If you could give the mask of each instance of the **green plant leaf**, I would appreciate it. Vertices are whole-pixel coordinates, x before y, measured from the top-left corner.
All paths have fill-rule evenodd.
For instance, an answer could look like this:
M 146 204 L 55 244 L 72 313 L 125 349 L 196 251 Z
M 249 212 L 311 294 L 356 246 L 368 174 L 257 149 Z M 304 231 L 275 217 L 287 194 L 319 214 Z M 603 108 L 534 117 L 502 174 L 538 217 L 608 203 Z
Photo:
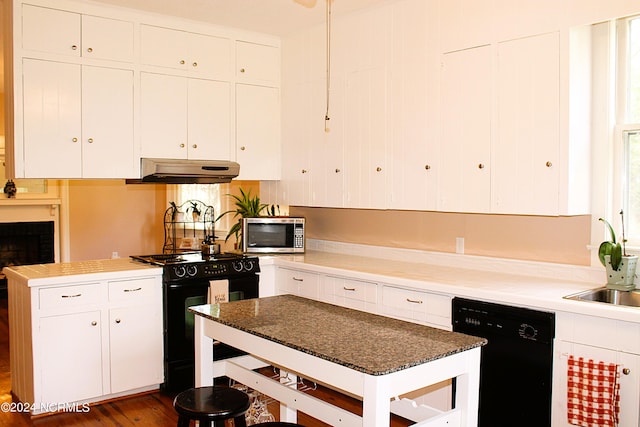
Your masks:
M 611 242 L 614 244 L 616 244 L 616 236 L 615 232 L 613 228 L 609 222 L 603 218 L 599 218 L 599 221 L 602 221 L 607 227 L 610 233 L 611 237 Z
M 599 248 L 598 253 L 599 258 L 603 266 L 606 266 L 606 263 L 605 256 L 608 255 L 610 256 L 613 249 L 614 244 L 609 241 L 605 241 L 600 244 Z
M 622 258 L 622 247 L 620 243 L 617 243 L 613 245 L 611 252 L 611 266 L 614 270 L 618 270 L 618 268 L 620 265 Z

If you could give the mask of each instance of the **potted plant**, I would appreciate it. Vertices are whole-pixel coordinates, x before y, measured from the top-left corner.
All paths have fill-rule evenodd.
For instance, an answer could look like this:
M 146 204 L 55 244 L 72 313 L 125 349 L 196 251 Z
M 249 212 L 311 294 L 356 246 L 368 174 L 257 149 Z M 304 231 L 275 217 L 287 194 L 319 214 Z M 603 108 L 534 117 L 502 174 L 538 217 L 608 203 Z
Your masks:
M 607 287 L 611 289 L 626 290 L 631 290 L 635 288 L 634 282 L 636 274 L 636 269 L 638 257 L 634 255 L 628 255 L 626 251 L 626 242 L 624 224 L 624 214 L 622 210 L 620 212 L 622 224 L 622 236 L 621 240 L 617 240 L 615 231 L 613 227 L 608 221 L 603 218 L 599 218 L 606 226 L 610 235 L 610 240 L 603 241 L 599 247 L 598 255 L 601 262 L 606 267 L 607 279 Z
M 227 194 L 234 199 L 235 209 L 229 210 L 223 213 L 216 218 L 216 222 L 228 214 L 233 214 L 233 218 L 237 218 L 237 222 L 231 226 L 225 239 L 225 243 L 233 235 L 235 235 L 238 246 L 241 250 L 242 234 L 242 218 L 257 217 L 261 216 L 262 212 L 267 209 L 267 205 L 260 202 L 259 196 L 253 196 L 250 189 L 246 192 L 240 187 L 240 195 Z

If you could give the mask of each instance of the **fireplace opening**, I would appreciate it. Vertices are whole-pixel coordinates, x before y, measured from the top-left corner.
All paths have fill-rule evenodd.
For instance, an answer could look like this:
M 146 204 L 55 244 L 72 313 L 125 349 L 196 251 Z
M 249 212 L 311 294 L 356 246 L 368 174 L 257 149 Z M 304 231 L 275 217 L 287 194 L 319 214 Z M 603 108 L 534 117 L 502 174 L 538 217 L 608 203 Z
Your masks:
M 0 223 L 0 270 L 6 266 L 25 265 L 31 264 L 50 263 L 55 261 L 54 226 L 54 221 L 42 221 L 40 222 L 22 222 Z M 5 275 L 0 273 L 0 297 L 6 297 L 7 287 L 7 281 Z

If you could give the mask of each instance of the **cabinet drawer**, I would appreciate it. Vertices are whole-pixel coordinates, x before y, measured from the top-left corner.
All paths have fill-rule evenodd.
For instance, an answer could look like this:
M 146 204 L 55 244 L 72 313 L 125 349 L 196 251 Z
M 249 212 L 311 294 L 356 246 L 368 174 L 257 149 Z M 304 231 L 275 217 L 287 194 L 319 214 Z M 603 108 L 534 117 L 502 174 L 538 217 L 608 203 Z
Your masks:
M 128 301 L 142 303 L 147 302 L 151 302 L 154 300 L 154 296 L 159 295 L 160 285 L 160 278 L 144 278 L 127 280 L 111 281 L 108 284 L 108 289 L 109 301 Z
M 319 275 L 316 273 L 285 269 L 278 269 L 277 280 L 277 286 L 280 294 L 284 294 L 288 293 L 313 299 L 318 299 L 319 289 Z
M 91 304 L 95 304 L 100 302 L 100 282 L 89 283 L 72 286 L 69 286 L 39 289 L 39 301 L 40 309 L 62 308 L 67 307 L 73 307 Z
M 391 316 L 413 320 L 422 323 L 430 324 L 443 327 L 447 329 L 451 329 L 451 296 L 442 295 L 387 286 L 383 286 L 382 293 L 382 303 L 383 313 Z

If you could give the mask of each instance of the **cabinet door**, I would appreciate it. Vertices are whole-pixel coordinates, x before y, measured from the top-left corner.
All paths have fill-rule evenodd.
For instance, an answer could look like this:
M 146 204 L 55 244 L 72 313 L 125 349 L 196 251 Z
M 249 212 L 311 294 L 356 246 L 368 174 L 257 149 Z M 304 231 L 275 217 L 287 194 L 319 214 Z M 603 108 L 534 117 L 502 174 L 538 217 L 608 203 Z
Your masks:
M 155 305 L 122 307 L 111 309 L 109 313 L 111 385 L 111 394 L 162 383 L 164 379 L 163 368 L 163 338 L 161 308 L 160 304 Z
M 187 157 L 187 80 L 181 77 L 147 73 L 141 73 L 141 147 L 142 157 L 156 158 L 170 158 L 179 159 Z
M 564 427 L 571 427 L 567 420 L 567 364 L 568 356 L 581 357 L 607 363 L 614 363 L 620 366 L 619 388 L 620 402 L 619 426 L 637 426 L 640 420 L 640 356 L 633 354 L 563 341 L 557 341 L 554 353 L 554 368 L 553 407 L 552 412 L 553 426 Z
M 79 57 L 81 53 L 81 14 L 24 4 L 22 7 L 22 47 L 27 50 L 32 50 Z
M 23 68 L 24 160 L 26 178 L 78 178 L 82 176 L 81 163 L 81 70 L 80 65 L 29 59 L 23 59 Z
M 88 58 L 103 59 L 127 62 L 133 62 L 134 58 L 134 44 L 133 40 L 134 26 L 132 22 L 87 15 L 82 15 L 82 56 Z
M 192 159 L 203 159 L 232 160 L 231 150 L 232 146 L 231 135 L 231 122 L 230 83 L 197 79 L 188 79 L 188 157 Z
M 390 200 L 390 194 L 388 190 L 389 172 L 387 162 L 386 144 L 387 138 L 387 113 L 386 84 L 387 74 L 385 68 L 381 66 L 377 66 L 352 72 L 347 79 L 346 84 L 345 114 L 344 133 L 348 148 L 345 149 L 345 179 L 346 197 L 345 206 L 352 208 L 387 208 Z
M 241 41 L 236 41 L 236 75 L 238 79 L 254 83 L 275 86 L 279 86 L 280 78 L 280 61 L 279 48 L 271 46 Z
M 490 151 L 491 147 L 492 77 L 491 46 L 483 46 L 476 48 L 454 52 L 443 55 L 442 70 L 441 106 L 442 117 L 441 160 L 438 180 L 440 189 L 438 210 L 464 212 L 488 212 L 490 208 Z
M 240 166 L 240 175 L 237 179 L 250 180 L 275 180 L 280 178 L 280 104 L 279 89 L 272 87 L 236 84 L 236 158 Z
M 141 60 L 143 65 L 149 65 L 182 70 L 187 70 L 187 54 L 185 46 L 185 32 L 176 30 L 142 24 L 140 28 L 141 46 Z
M 141 56 L 142 64 L 198 73 L 212 78 L 229 79 L 231 67 L 231 44 L 229 39 L 165 28 L 146 25 L 141 25 Z
M 82 66 L 82 127 L 83 131 L 82 144 L 82 174 L 84 178 L 116 178 L 133 177 L 135 168 L 133 130 L 134 107 L 133 102 L 133 71 L 98 67 Z
M 498 44 L 497 95 L 497 130 L 492 151 L 492 213 L 538 214 L 557 215 L 559 207 L 559 100 L 560 96 L 559 79 L 559 37 L 557 32 L 505 42 Z
M 231 75 L 231 41 L 226 38 L 216 37 L 202 34 L 188 33 L 186 41 L 188 49 L 188 60 L 189 58 L 188 70 L 198 73 L 209 78 L 229 80 Z
M 102 370 L 102 343 L 100 319 L 100 311 L 89 312 L 47 317 L 40 319 L 39 338 L 41 351 L 37 356 L 41 361 L 41 370 L 35 374 L 40 377 L 35 384 L 42 385 L 41 399 L 36 401 L 46 403 L 71 402 L 103 395 Z

